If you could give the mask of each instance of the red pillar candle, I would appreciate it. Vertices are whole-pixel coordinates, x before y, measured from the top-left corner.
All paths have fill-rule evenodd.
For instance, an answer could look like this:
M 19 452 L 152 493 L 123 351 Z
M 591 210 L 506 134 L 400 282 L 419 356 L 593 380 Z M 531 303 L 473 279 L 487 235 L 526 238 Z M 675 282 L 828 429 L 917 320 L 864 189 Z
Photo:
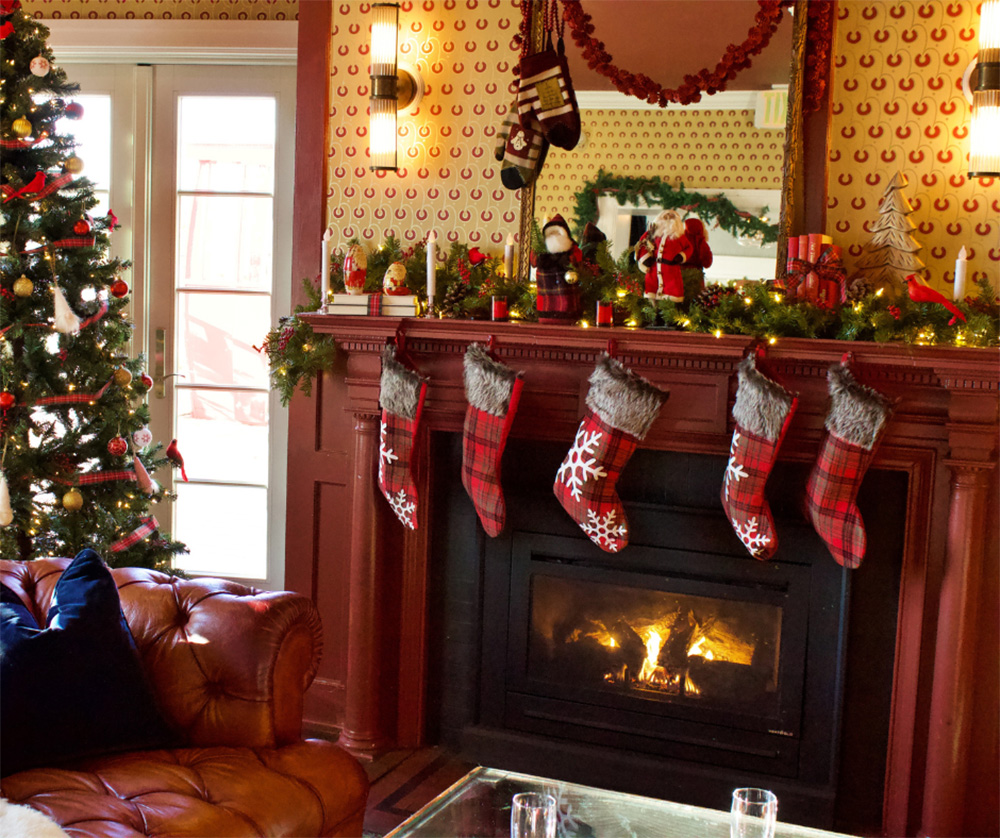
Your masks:
M 492 299 L 492 320 L 497 321 L 506 321 L 508 318 L 508 308 L 506 299 L 501 297 L 494 297 Z
M 613 317 L 612 302 L 598 301 L 596 309 L 596 322 L 598 327 L 612 326 L 613 322 Z

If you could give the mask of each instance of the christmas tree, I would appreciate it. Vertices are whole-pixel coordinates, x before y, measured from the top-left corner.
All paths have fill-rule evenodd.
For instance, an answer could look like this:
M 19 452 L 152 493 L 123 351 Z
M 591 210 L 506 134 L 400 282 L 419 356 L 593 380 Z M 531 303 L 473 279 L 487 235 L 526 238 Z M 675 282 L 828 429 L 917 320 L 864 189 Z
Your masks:
M 98 203 L 71 136 L 57 132 L 60 117 L 80 118 L 82 106 L 65 99 L 77 89 L 55 65 L 47 43 L 48 29 L 22 12 L 18 0 L 0 0 L 2 43 L 0 106 L 2 221 L 0 280 L 0 554 L 6 560 L 73 555 L 85 546 L 95 548 L 109 564 L 166 568 L 183 546 L 161 533 L 149 507 L 167 496 L 150 474 L 169 463 L 147 428 L 149 413 L 144 397 L 152 385 L 141 357 L 130 357 L 132 326 L 128 311 L 129 286 L 122 276 L 129 264 L 107 256 L 116 220 L 112 212 L 96 219 L 87 215 Z
M 872 238 L 865 246 L 857 264 L 857 270 L 852 277 L 852 281 L 860 280 L 867 285 L 868 293 L 882 289 L 889 299 L 896 299 L 905 290 L 905 276 L 923 270 L 924 264 L 916 254 L 922 247 L 910 234 L 916 228 L 907 217 L 914 209 L 901 190 L 907 185 L 907 180 L 902 173 L 896 173 L 886 188 L 879 206 L 879 217 L 872 228 Z

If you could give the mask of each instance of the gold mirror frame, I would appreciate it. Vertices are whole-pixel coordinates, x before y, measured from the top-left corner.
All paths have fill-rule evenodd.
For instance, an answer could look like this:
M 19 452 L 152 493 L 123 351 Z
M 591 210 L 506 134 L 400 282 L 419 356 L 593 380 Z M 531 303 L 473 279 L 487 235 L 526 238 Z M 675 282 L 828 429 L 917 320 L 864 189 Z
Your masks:
M 782 174 L 781 205 L 775 277 L 783 280 L 786 274 L 788 239 L 793 230 L 801 229 L 804 215 L 804 155 L 803 88 L 808 26 L 807 0 L 796 0 L 793 19 L 792 49 L 790 61 L 789 92 Z M 535 203 L 535 181 L 521 190 L 519 232 L 519 246 L 517 273 L 518 277 L 527 278 L 530 272 L 530 242 Z M 540 4 L 536 1 L 533 9 L 530 54 L 542 49 L 544 35 Z

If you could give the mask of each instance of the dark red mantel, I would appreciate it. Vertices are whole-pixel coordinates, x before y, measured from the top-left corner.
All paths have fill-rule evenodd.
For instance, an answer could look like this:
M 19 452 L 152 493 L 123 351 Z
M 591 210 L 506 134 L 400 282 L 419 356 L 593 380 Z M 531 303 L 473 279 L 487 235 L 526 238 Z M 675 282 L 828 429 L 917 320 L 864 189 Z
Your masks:
M 294 408 L 290 459 L 304 462 L 307 451 L 318 464 L 311 473 L 289 477 L 288 585 L 313 592 L 324 611 L 328 638 L 339 646 L 336 671 L 321 675 L 311 717 L 325 725 L 341 724 L 341 743 L 358 753 L 422 743 L 426 696 L 428 527 L 434 463 L 421 461 L 419 486 L 425 500 L 418 532 L 403 534 L 376 487 L 380 351 L 402 324 L 407 350 L 429 380 L 423 431 L 461 432 L 465 408 L 461 366 L 467 344 L 494 336 L 497 356 L 525 374 L 525 386 L 512 435 L 570 443 L 583 411 L 589 373 L 612 337 L 616 358 L 672 393 L 643 447 L 723 456 L 729 448 L 736 365 L 750 346 L 749 339 L 622 329 L 593 329 L 464 321 L 304 315 L 318 332 L 333 334 L 341 351 L 338 371 L 321 379 L 315 396 Z M 996 350 L 924 347 L 786 339 L 767 349 L 766 368 L 800 395 L 800 407 L 780 454 L 784 460 L 814 461 L 828 404 L 826 369 L 850 349 L 857 377 L 897 400 L 896 411 L 872 467 L 906 472 L 909 483 L 883 823 L 885 835 L 963 836 L 967 784 L 996 788 L 997 628 L 995 615 L 998 540 L 995 508 L 1000 360 Z

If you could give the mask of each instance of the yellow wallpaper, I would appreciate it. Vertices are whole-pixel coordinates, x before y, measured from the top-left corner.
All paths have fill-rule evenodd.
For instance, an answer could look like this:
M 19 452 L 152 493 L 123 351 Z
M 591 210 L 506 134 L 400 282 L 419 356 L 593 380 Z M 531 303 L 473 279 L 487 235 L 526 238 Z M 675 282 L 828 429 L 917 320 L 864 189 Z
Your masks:
M 754 111 L 696 110 L 588 110 L 581 111 L 585 143 L 573 151 L 551 148 L 536 188 L 536 217 L 552 216 L 559 212 L 569 221 L 574 214 L 575 196 L 585 181 L 592 179 L 600 168 L 619 176 L 655 176 L 697 190 L 752 189 L 781 189 L 784 130 L 761 130 L 754 128 Z
M 293 20 L 297 18 L 299 0 L 23 0 L 23 6 L 26 12 L 38 18 L 87 18 L 218 19 L 251 20 Z
M 879 200 L 891 176 L 899 170 L 910 182 L 904 192 L 915 208 L 908 218 L 918 227 L 912 234 L 923 247 L 919 254 L 928 268 L 931 283 L 950 295 L 956 255 L 963 244 L 971 254 L 968 279 L 987 275 L 996 285 L 1000 260 L 1000 197 L 996 178 L 968 180 L 967 171 L 969 106 L 960 89 L 962 73 L 978 49 L 978 3 L 962 0 L 946 2 L 840 2 L 835 51 L 827 233 L 844 246 L 845 262 L 850 272 L 876 218 Z
M 520 193 L 504 189 L 493 153 L 495 137 L 512 94 L 509 90 L 517 57 L 512 41 L 518 30 L 519 12 L 516 0 L 427 0 L 403 4 L 400 14 L 400 58 L 418 67 L 427 89 L 414 115 L 399 117 L 398 172 L 371 173 L 368 167 L 369 3 L 335 2 L 334 9 L 331 78 L 330 148 L 328 159 L 327 219 L 339 246 L 354 237 L 376 245 L 391 233 L 407 245 L 420 240 L 433 229 L 443 252 L 453 240 L 476 244 L 496 253 L 510 232 L 517 233 Z

